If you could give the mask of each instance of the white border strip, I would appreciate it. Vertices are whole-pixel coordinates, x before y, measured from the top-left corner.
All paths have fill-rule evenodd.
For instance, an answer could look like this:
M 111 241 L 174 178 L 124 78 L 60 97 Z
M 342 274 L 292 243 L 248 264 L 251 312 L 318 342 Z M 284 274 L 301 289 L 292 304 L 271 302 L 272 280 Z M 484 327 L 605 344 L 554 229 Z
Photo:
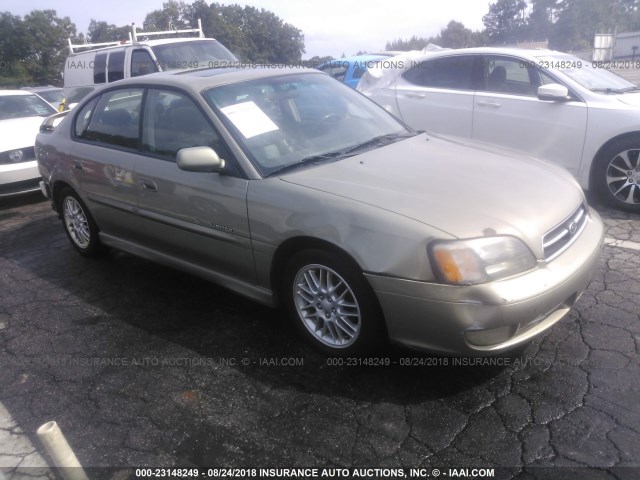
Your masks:
M 634 242 L 633 241 L 619 240 L 609 237 L 605 237 L 604 242 L 607 246 L 615 247 L 640 251 L 640 243 Z

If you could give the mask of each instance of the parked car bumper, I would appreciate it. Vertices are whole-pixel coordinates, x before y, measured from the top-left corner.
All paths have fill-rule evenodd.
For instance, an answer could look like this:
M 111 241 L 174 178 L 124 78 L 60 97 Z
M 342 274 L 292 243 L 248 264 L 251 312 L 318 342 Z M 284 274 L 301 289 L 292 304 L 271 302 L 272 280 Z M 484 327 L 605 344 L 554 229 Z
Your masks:
M 366 275 L 378 298 L 386 320 L 390 341 L 407 347 L 436 353 L 479 356 L 500 354 L 526 343 L 551 327 L 569 313 L 570 309 L 588 285 L 599 260 L 603 244 L 604 230 L 602 222 L 596 211 L 590 210 L 590 218 L 582 233 L 569 249 L 548 264 L 542 264 L 533 270 L 515 277 L 480 285 L 460 287 L 379 276 L 370 274 Z
M 0 196 L 5 196 L 39 190 L 39 184 L 41 177 L 38 169 L 37 160 L 31 161 L 12 164 L 0 165 Z

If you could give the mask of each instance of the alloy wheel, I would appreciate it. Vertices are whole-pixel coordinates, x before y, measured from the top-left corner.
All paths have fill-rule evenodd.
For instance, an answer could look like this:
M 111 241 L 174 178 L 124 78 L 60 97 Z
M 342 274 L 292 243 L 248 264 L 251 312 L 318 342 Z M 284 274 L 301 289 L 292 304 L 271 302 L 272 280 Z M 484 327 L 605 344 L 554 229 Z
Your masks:
M 354 292 L 344 279 L 335 271 L 323 265 L 314 264 L 306 266 L 299 270 L 294 281 L 293 288 L 294 304 L 300 319 L 309 332 L 319 341 L 328 346 L 335 348 L 344 348 L 353 344 L 357 339 L 361 329 L 361 312 Z

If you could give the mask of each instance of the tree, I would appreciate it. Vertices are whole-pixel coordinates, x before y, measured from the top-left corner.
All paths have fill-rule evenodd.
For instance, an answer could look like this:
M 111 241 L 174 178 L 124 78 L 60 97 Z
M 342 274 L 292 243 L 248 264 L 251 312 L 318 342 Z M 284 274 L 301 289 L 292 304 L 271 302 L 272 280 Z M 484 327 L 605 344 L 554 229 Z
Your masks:
M 148 30 L 166 30 L 171 26 L 178 29 L 193 28 L 197 25 L 197 19 L 201 18 L 204 35 L 216 38 L 240 58 L 246 61 L 272 63 L 292 63 L 299 62 L 304 51 L 304 36 L 300 30 L 282 20 L 270 11 L 249 6 L 212 4 L 208 5 L 204 0 L 198 0 L 191 4 L 171 0 L 163 4 L 162 10 L 155 10 L 147 15 L 144 22 L 144 28 Z
M 31 84 L 61 84 L 61 74 L 68 51 L 67 46 L 67 39 L 71 36 L 75 36 L 76 28 L 68 17 L 58 17 L 55 10 L 34 10 L 23 18 L 12 15 L 8 12 L 0 13 L 0 83 L 4 86 L 16 87 Z
M 407 40 L 398 39 L 391 42 L 387 42 L 386 47 L 387 50 L 398 50 L 402 51 L 421 50 L 431 43 L 446 48 L 459 48 L 479 46 L 487 43 L 487 39 L 483 32 L 474 32 L 467 28 L 461 23 L 452 19 L 445 28 L 441 30 L 438 35 L 426 38 L 414 36 Z
M 124 40 L 128 40 L 131 27 L 127 26 L 118 27 L 113 24 L 109 24 L 104 21 L 98 21 L 94 19 L 91 19 L 87 35 L 90 43 L 97 43 L 110 42 Z
M 0 85 L 6 87 L 13 87 L 30 82 L 26 59 L 28 52 L 27 32 L 21 17 L 12 15 L 8 12 L 2 12 L 0 15 Z
M 522 33 L 522 28 L 526 25 L 525 12 L 527 8 L 527 3 L 523 0 L 498 0 L 489 6 L 489 11 L 483 18 L 483 23 L 485 26 L 485 31 L 492 43 L 501 44 L 514 42 L 518 40 L 518 36 Z
M 588 49 L 592 47 L 595 33 L 614 32 L 611 27 L 609 3 L 601 0 L 563 0 L 560 6 L 561 8 L 551 36 L 551 41 L 553 48 L 567 51 Z
M 451 20 L 445 29 L 442 29 L 439 35 L 439 39 L 437 38 L 432 42 L 442 47 L 451 48 L 461 48 L 478 46 L 485 43 L 484 35 L 479 32 L 474 32 L 467 28 L 462 23 L 452 20 Z

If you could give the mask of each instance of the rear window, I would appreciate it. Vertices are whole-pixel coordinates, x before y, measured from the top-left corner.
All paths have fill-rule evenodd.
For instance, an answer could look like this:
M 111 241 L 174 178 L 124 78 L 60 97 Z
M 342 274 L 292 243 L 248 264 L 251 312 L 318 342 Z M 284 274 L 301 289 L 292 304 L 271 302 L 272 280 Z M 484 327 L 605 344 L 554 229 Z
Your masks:
M 97 84 L 106 83 L 106 67 L 107 53 L 97 53 L 94 60 L 94 83 Z
M 108 82 L 110 83 L 124 78 L 124 65 L 125 51 L 118 51 L 116 52 L 110 52 L 108 60 Z

